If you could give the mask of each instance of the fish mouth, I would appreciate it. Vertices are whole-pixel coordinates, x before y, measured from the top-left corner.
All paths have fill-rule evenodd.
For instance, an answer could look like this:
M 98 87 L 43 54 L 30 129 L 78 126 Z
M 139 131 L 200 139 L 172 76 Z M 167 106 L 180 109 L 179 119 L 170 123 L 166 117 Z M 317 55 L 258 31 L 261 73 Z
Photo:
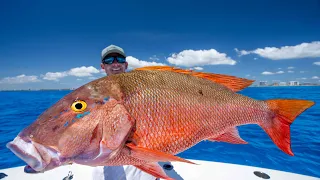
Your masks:
M 61 165 L 62 163 L 59 157 L 59 153 L 51 148 L 48 148 L 40 144 L 34 142 L 28 139 L 17 136 L 14 140 L 8 143 L 7 143 L 6 147 L 12 151 L 15 155 L 24 161 L 27 165 L 24 169 L 26 173 L 34 173 L 41 172 L 52 169 L 56 167 Z

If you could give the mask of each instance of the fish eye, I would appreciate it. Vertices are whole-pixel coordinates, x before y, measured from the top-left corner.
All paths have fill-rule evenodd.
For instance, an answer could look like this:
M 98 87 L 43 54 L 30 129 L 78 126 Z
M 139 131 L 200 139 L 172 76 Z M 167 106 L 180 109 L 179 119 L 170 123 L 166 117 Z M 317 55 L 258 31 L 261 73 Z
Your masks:
M 75 112 L 81 112 L 85 110 L 87 106 L 87 103 L 85 101 L 79 100 L 75 100 L 77 101 L 73 102 L 72 106 L 71 104 L 71 109 Z

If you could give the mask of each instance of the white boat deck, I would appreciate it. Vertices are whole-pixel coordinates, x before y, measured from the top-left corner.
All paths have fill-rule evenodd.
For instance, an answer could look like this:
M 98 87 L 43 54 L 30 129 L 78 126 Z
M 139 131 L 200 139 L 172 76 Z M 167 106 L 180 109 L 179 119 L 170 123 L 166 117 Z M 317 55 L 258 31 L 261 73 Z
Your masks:
M 177 180 L 222 180 L 262 180 L 266 179 L 277 180 L 319 180 L 319 178 L 297 174 L 274 170 L 262 168 L 240 165 L 205 161 L 195 160 L 190 160 L 200 165 L 194 165 L 186 163 L 172 162 L 173 168 L 175 170 L 166 170 L 166 173 L 171 177 Z M 30 174 L 24 173 L 24 166 L 17 167 L 13 168 L 4 169 L 0 170 L 0 174 L 1 173 L 8 175 L 0 180 L 61 180 L 68 175 L 69 171 L 71 171 L 73 175 L 73 180 L 88 180 L 92 179 L 92 167 L 75 164 L 61 167 L 45 172 L 46 173 Z M 255 170 L 257 174 L 263 177 L 259 177 L 254 174 Z M 264 173 L 267 175 L 260 175 Z

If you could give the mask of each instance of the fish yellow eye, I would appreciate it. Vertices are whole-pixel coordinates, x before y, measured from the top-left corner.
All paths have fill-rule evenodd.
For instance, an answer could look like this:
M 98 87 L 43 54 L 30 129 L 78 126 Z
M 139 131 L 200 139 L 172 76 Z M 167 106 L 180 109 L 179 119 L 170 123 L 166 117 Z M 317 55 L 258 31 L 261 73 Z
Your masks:
M 85 110 L 87 106 L 87 103 L 85 101 L 79 100 L 75 100 L 77 101 L 73 102 L 72 106 L 71 104 L 71 109 L 75 112 L 81 112 Z

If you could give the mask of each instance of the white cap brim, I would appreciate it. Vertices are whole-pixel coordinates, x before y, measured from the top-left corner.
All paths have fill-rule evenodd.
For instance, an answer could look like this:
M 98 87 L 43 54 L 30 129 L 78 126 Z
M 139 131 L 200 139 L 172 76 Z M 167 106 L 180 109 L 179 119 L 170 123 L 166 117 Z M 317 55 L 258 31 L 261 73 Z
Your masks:
M 113 53 L 117 53 L 125 57 L 126 57 L 126 55 L 123 50 L 123 49 L 117 46 L 111 45 L 102 50 L 101 56 L 101 60 L 102 60 L 109 54 Z

